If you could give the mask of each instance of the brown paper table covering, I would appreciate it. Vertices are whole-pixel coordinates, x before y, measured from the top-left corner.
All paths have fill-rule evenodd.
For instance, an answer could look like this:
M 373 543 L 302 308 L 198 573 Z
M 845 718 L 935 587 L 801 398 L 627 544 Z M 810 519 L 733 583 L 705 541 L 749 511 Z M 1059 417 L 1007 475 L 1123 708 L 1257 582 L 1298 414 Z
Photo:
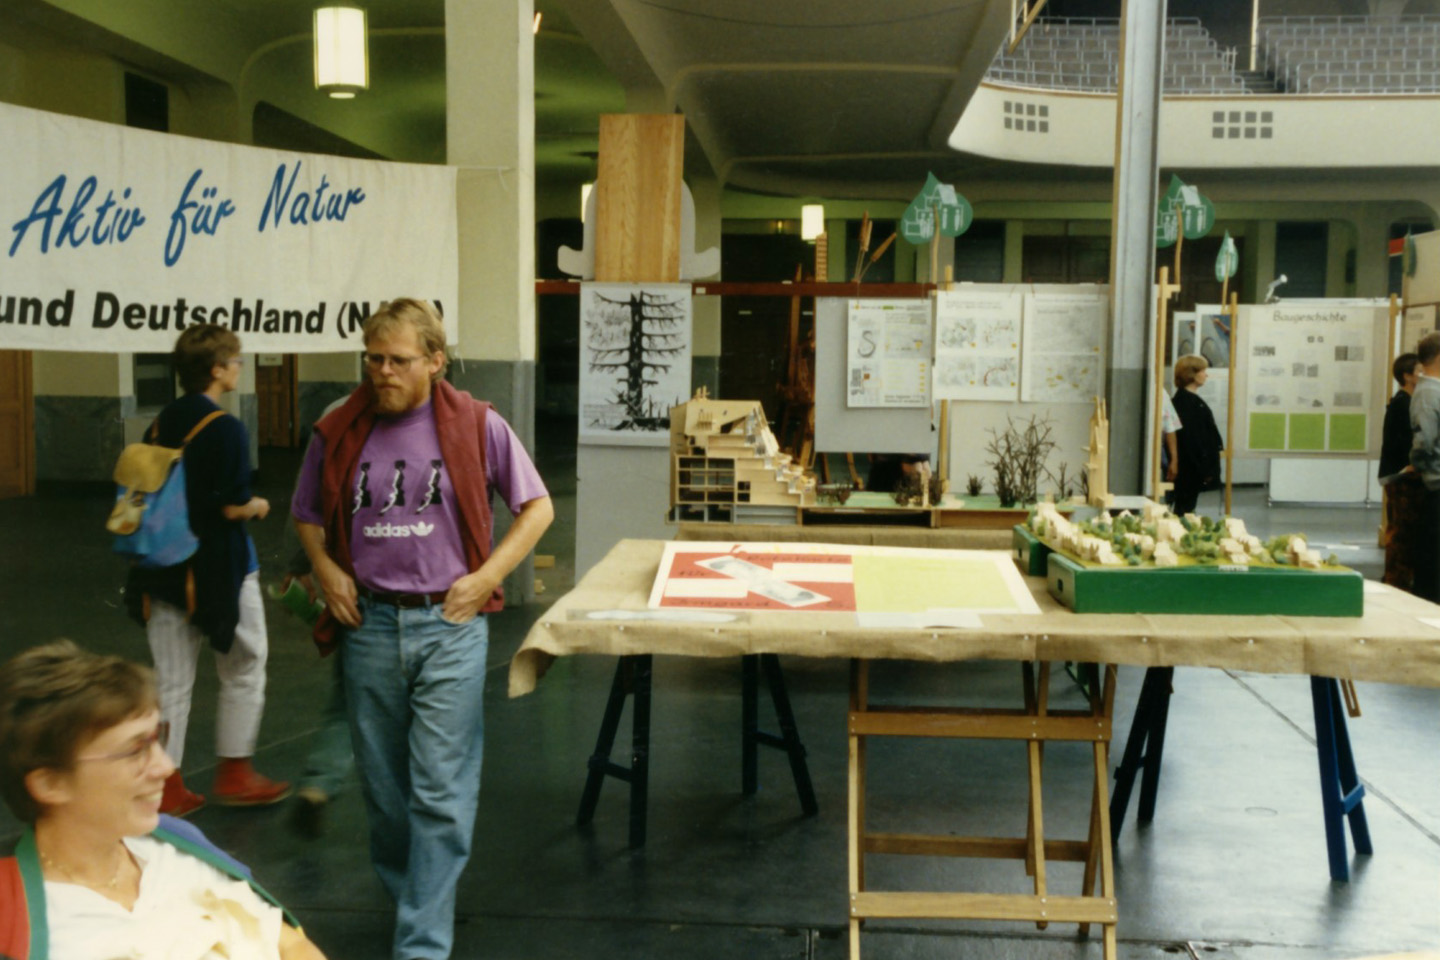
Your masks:
M 1042 579 L 1026 579 L 1042 612 L 1039 616 L 984 614 L 979 629 L 860 628 L 851 613 L 734 612 L 735 619 L 722 623 L 585 619 L 589 611 L 645 611 L 665 542 L 624 539 L 536 622 L 510 664 L 509 693 L 513 697 L 530 693 L 555 657 L 582 654 L 622 655 L 641 654 L 723 657 L 762 653 L 831 658 L 900 659 L 943 662 L 975 659 L 1025 661 L 1053 660 L 1149 666 L 1198 666 L 1440 687 L 1440 631 L 1419 618 L 1440 618 L 1440 607 L 1379 583 L 1367 585 L 1363 618 L 1074 614 L 1049 597 Z
M 1013 530 L 976 529 L 959 527 L 939 528 L 875 524 L 727 524 L 686 522 L 678 524 L 674 539 L 683 541 L 795 542 L 830 543 L 940 549 L 1009 550 L 1013 539 Z

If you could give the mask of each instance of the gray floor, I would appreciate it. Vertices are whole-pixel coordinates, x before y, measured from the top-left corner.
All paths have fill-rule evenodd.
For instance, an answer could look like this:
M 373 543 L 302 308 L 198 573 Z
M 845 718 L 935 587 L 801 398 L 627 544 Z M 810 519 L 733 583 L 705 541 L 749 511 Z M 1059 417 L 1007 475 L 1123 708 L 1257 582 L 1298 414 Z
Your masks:
M 475 850 L 460 891 L 456 957 L 844 957 L 846 664 L 796 659 L 784 662 L 821 808 L 818 818 L 803 819 L 781 754 L 761 755 L 761 792 L 751 799 L 739 794 L 739 663 L 656 659 L 648 845 L 628 850 L 623 785 L 607 784 L 593 825 L 577 829 L 574 814 L 614 664 L 594 657 L 560 661 L 531 697 L 505 699 L 506 664 L 540 605 L 494 617 L 489 672 L 485 769 Z M 1184 669 L 1177 673 L 1156 821 L 1137 830 L 1133 810 L 1119 839 L 1120 942 L 1123 957 L 1339 958 L 1440 946 L 1440 784 L 1435 775 L 1440 697 L 1426 689 L 1361 684 L 1362 718 L 1351 722 L 1376 854 L 1354 859 L 1352 883 L 1328 879 L 1308 684 L 1306 679 Z M 52 496 L 0 503 L 0 525 L 9 543 L 0 558 L 1 655 L 58 635 L 144 660 L 144 635 L 119 609 L 120 564 L 106 552 L 103 496 Z M 331 959 L 388 957 L 391 910 L 368 864 L 362 803 L 353 788 L 330 806 L 322 839 L 303 840 L 288 829 L 288 808 L 200 811 L 194 822 L 239 856 L 296 912 Z M 1023 836 L 1025 753 L 1017 746 L 885 741 L 871 748 L 870 822 L 875 829 Z M 1054 960 L 1101 956 L 1098 939 L 1077 940 L 1073 926 L 964 923 L 872 923 L 863 937 L 866 958 L 1015 957 Z M 257 763 L 274 776 L 298 776 L 323 703 L 327 675 L 298 624 L 272 605 L 269 697 Z M 1244 490 L 1235 509 L 1262 535 L 1301 529 L 1374 577 L 1378 510 L 1268 507 L 1262 490 Z M 1007 663 L 947 665 L 881 664 L 874 673 L 875 694 L 971 703 L 1019 700 L 1018 668 Z M 1025 889 L 1019 864 L 875 856 L 868 865 L 872 884 L 910 889 Z M 548 599 L 564 593 L 573 574 L 573 447 L 564 423 L 547 425 L 539 456 L 562 512 L 540 549 L 559 558 L 542 576 Z M 1053 837 L 1082 837 L 1088 800 L 1086 748 L 1057 745 L 1046 751 L 1047 829 Z M 213 667 L 202 669 L 186 766 L 193 786 L 204 790 L 213 772 Z M 282 506 L 295 460 L 268 455 L 259 483 Z M 264 574 L 281 570 L 279 518 L 256 526 Z M 1121 673 L 1115 729 L 1127 731 L 1142 672 L 1126 668 Z M 1053 867 L 1055 892 L 1076 892 L 1079 868 Z M 1051 695 L 1059 701 L 1079 697 L 1061 673 Z M 0 819 L 0 835 L 13 835 L 15 823 Z

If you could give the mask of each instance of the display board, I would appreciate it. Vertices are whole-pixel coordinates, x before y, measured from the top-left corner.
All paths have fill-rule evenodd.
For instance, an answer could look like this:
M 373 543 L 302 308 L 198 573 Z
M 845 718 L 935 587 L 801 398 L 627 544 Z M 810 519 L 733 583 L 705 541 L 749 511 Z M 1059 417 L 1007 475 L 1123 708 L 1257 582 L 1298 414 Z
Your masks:
M 781 612 L 855 612 L 862 627 L 869 615 L 893 624 L 900 618 L 915 618 L 915 625 L 936 625 L 948 614 L 1036 614 L 1040 611 L 1029 588 L 1006 552 L 954 550 L 810 543 L 759 543 L 683 541 L 666 543 L 649 599 L 651 609 L 681 608 Z
M 1032 291 L 1024 295 L 1021 371 L 1021 400 L 1029 402 L 1078 403 L 1090 404 L 1095 396 L 1103 396 L 1105 379 L 1104 343 L 1108 316 L 1108 288 L 1091 287 L 1081 291 L 1066 292 Z
M 1238 322 L 1236 361 L 1236 436 L 1232 438 L 1236 455 L 1378 457 L 1388 379 L 1388 305 L 1312 302 L 1241 306 Z
M 691 387 L 692 301 L 690 284 L 629 284 L 582 283 L 580 296 L 579 442 L 631 446 L 669 446 L 669 408 L 689 400 Z
M 939 292 L 936 298 L 934 392 L 935 399 L 971 400 L 1013 402 L 1017 399 L 1020 376 L 1020 347 L 1024 298 L 1018 287 L 980 288 L 966 285 L 955 290 Z
M 854 299 L 847 301 L 847 406 L 855 407 L 929 407 L 929 394 L 932 332 L 932 305 L 929 299 Z
M 929 407 L 920 408 L 850 407 L 847 402 L 847 368 L 848 300 L 843 298 L 816 298 L 815 397 L 815 450 L 836 452 L 915 453 L 935 452 L 936 439 L 931 427 L 932 417 Z
M 1436 329 L 1436 304 L 1426 304 L 1407 308 L 1404 312 L 1398 353 L 1415 352 L 1421 338 Z

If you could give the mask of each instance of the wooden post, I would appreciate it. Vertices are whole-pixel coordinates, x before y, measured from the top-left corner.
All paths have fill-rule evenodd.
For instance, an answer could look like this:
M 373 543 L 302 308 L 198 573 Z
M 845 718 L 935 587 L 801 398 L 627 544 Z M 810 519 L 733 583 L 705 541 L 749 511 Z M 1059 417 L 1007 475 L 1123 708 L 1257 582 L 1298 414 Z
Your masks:
M 600 117 L 598 170 L 596 180 L 595 279 L 600 282 L 655 283 L 679 281 L 684 118 L 680 115 L 608 114 Z
M 1169 298 L 1177 288 L 1169 282 L 1169 267 L 1160 266 L 1157 290 L 1155 346 L 1154 362 L 1155 394 L 1153 409 L 1153 424 L 1151 437 L 1152 465 L 1151 497 L 1157 502 L 1163 502 L 1163 473 L 1161 467 L 1163 440 L 1162 422 L 1164 379 L 1165 338 L 1167 327 Z
M 1235 442 L 1234 424 L 1235 418 L 1236 367 L 1238 316 L 1238 293 L 1234 293 L 1224 311 L 1230 318 L 1228 395 L 1227 402 L 1227 425 L 1224 455 L 1225 463 L 1224 515 L 1230 515 L 1232 507 L 1233 469 L 1233 453 Z

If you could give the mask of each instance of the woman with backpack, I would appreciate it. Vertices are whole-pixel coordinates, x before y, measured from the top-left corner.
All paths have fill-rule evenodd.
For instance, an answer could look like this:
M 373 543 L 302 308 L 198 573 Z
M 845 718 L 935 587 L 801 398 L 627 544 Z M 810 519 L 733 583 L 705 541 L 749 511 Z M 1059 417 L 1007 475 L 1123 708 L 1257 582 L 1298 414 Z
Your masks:
M 133 568 L 127 587 L 127 605 L 145 624 L 155 666 L 161 716 L 169 731 L 167 751 L 176 768 L 166 782 L 161 812 L 181 817 L 203 806 L 206 798 L 186 788 L 180 772 L 200 648 L 206 643 L 213 649 L 220 684 L 216 723 L 216 755 L 219 761 L 210 796 L 221 805 L 263 805 L 278 802 L 290 794 L 290 784 L 269 779 L 253 769 L 252 761 L 263 708 L 268 641 L 254 545 L 245 523 L 268 515 L 269 502 L 250 493 L 249 437 L 242 422 L 221 410 L 218 399 L 237 388 L 243 363 L 240 338 L 228 328 L 211 324 L 190 324 L 177 340 L 172 361 L 185 394 L 160 411 L 151 441 L 172 448 L 182 447 L 189 523 L 199 545 L 186 562 L 158 569 Z M 195 427 L 213 416 L 192 438 Z

